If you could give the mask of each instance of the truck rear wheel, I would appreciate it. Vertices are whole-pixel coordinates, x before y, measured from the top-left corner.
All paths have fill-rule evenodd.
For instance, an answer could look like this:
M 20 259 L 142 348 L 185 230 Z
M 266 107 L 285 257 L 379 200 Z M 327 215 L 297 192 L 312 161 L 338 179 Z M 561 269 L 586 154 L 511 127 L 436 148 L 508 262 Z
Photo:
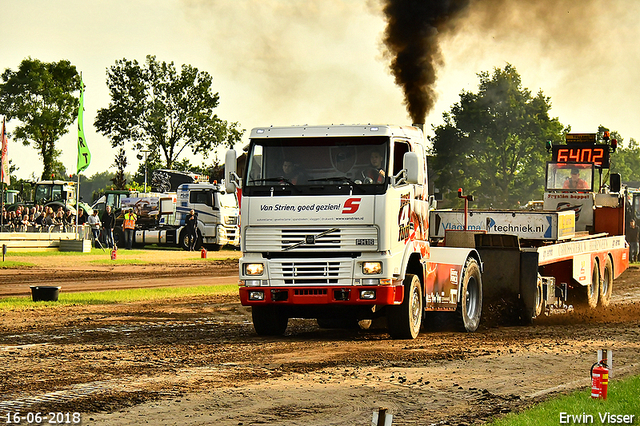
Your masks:
M 272 336 L 283 335 L 288 325 L 288 317 L 282 313 L 278 306 L 252 306 L 252 317 L 254 328 L 257 334 L 263 336 Z
M 576 308 L 590 308 L 594 309 L 597 307 L 600 288 L 600 276 L 598 263 L 593 261 L 592 278 L 590 284 L 583 286 L 579 285 L 578 287 L 573 289 L 570 293 L 572 302 Z
M 542 278 L 538 275 L 534 305 L 533 314 L 531 319 L 536 318 L 542 314 L 545 308 L 545 302 L 543 292 Z
M 601 307 L 608 307 L 610 304 L 613 286 L 614 277 L 613 274 L 613 269 L 611 259 L 607 256 L 603 277 L 599 287 L 599 303 Z
M 456 312 L 458 319 L 459 327 L 462 331 L 473 332 L 477 330 L 481 319 L 483 298 L 481 274 L 477 259 L 468 258 L 464 267 L 461 284 L 459 289 L 460 293 L 460 298 Z
M 418 277 L 412 274 L 407 274 L 403 282 L 404 288 L 404 299 L 402 305 L 393 306 L 389 306 L 387 315 L 388 331 L 392 338 L 397 339 L 415 339 L 418 335 L 422 326 L 423 302 L 421 283 Z

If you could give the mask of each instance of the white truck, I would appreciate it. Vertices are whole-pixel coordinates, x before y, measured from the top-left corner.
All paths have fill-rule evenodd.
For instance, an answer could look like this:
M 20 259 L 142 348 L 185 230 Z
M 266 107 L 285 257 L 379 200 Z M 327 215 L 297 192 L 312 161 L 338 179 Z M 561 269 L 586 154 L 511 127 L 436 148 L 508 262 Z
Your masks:
M 453 225 L 441 237 L 429 234 L 429 215 L 435 211 L 435 201 L 429 197 L 424 137 L 421 129 L 414 126 L 340 125 L 326 126 L 265 127 L 252 129 L 245 171 L 241 178 L 235 173 L 236 153 L 230 149 L 225 160 L 226 192 L 233 193 L 242 185 L 240 284 L 239 292 L 242 305 L 251 306 L 254 328 L 259 335 L 277 335 L 285 333 L 289 318 L 316 318 L 320 327 L 366 327 L 377 318 L 385 318 L 390 335 L 395 338 L 416 338 L 429 312 L 442 312 L 462 330 L 476 331 L 487 301 L 496 301 L 497 306 L 514 305 L 516 317 L 526 322 L 540 314 L 546 305 L 562 306 L 569 286 L 581 297 L 604 291 L 603 302 L 609 296 L 614 277 L 626 269 L 628 251 L 623 237 L 606 235 L 596 228 L 594 234 L 576 236 L 574 211 L 558 212 L 535 218 L 537 226 L 492 227 L 496 234 L 480 229 L 469 230 L 467 220 L 458 212 L 438 212 L 461 221 L 466 230 Z M 487 225 L 500 218 L 484 216 L 480 222 Z M 518 234 L 524 230 L 532 232 L 529 239 L 521 239 Z M 520 246 L 521 241 L 541 241 L 538 245 Z M 517 213 L 534 215 L 538 212 L 507 212 L 504 217 Z M 534 216 L 522 219 L 533 222 Z
M 217 250 L 226 245 L 239 246 L 239 217 L 238 202 L 235 194 L 227 194 L 220 185 L 204 183 L 180 184 L 176 193 L 156 194 L 132 194 L 132 196 L 120 198 L 120 210 L 114 231 L 114 238 L 119 246 L 124 239 L 122 227 L 124 209 L 132 208 L 139 218 L 136 224 L 134 244 L 139 246 L 147 244 L 170 245 L 177 245 L 188 251 L 188 235 L 185 228 L 185 219 L 192 208 L 198 215 L 198 237 L 196 248 L 204 247 L 210 250 Z

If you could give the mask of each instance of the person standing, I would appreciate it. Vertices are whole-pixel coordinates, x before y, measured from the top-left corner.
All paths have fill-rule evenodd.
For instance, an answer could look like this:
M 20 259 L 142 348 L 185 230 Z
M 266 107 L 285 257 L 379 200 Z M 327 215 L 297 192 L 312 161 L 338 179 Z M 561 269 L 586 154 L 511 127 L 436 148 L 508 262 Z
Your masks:
M 63 222 L 65 230 L 65 232 L 69 232 L 73 230 L 73 226 L 75 225 L 75 218 L 72 211 L 71 210 L 67 210 L 64 215 L 63 218 Z
M 128 250 L 132 249 L 133 242 L 135 235 L 135 225 L 137 218 L 137 216 L 130 207 L 127 211 L 124 216 L 124 221 L 123 225 L 125 237 L 125 243 Z
M 638 254 L 640 234 L 639 235 L 640 229 L 636 224 L 635 220 L 632 219 L 629 223 L 629 226 L 626 230 L 626 239 L 630 246 L 629 257 L 629 262 L 636 262 L 638 259 Z
M 83 225 L 87 222 L 87 216 L 85 213 L 84 209 L 80 208 L 78 211 L 77 222 L 78 226 Z
M 194 209 L 191 209 L 185 220 L 185 224 L 188 237 L 188 243 L 189 251 L 194 251 L 196 247 L 195 247 L 197 239 L 197 224 L 198 220 L 197 218 L 197 214 Z
M 97 210 L 93 210 L 93 214 L 88 218 L 88 223 L 91 229 L 93 245 L 95 246 L 97 241 L 99 240 L 99 238 L 101 223 L 100 219 L 98 215 L 98 210 L 96 209 Z
M 111 209 L 111 206 L 106 206 L 106 209 L 102 216 L 101 221 L 105 243 L 111 250 L 114 246 L 113 235 L 113 231 L 115 224 L 115 216 Z

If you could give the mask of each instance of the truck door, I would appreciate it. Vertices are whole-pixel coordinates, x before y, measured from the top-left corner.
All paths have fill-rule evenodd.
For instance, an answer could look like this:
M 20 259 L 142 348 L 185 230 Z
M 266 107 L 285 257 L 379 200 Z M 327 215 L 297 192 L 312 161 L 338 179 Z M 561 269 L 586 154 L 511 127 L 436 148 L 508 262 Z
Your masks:
M 219 211 L 215 208 L 214 203 L 213 191 L 207 187 L 202 189 L 190 189 L 189 198 L 189 202 L 190 208 L 194 209 L 197 213 L 199 222 L 198 226 L 203 236 L 203 240 L 207 243 L 207 238 L 216 236 L 216 227 L 220 222 Z

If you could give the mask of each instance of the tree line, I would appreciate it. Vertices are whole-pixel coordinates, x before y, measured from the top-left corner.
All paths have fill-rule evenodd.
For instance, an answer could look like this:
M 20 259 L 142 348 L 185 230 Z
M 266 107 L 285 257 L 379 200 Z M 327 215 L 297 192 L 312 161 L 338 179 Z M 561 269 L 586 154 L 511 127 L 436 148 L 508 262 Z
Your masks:
M 432 148 L 429 168 L 433 170 L 434 186 L 439 189 L 447 205 L 459 207 L 460 202 L 457 198 L 457 188 L 463 188 L 465 193 L 475 195 L 474 207 L 491 208 L 515 208 L 532 200 L 541 200 L 543 196 L 546 162 L 551 160 L 551 155 L 546 149 L 546 141 L 556 144 L 564 143 L 566 133 L 571 132 L 571 127 L 563 125 L 556 117 L 550 117 L 551 101 L 541 90 L 534 95 L 529 89 L 522 87 L 521 78 L 514 66 L 508 63 L 504 68 L 494 68 L 493 73 L 479 72 L 478 92 L 462 90 L 458 101 L 443 116 L 444 124 L 433 127 L 434 135 L 430 137 Z M 611 138 L 616 138 L 620 146 L 611 158 L 611 172 L 620 173 L 624 182 L 628 182 L 637 187 L 640 180 L 640 145 L 632 138 L 626 146 L 619 132 L 611 131 Z M 608 128 L 599 124 L 597 130 L 600 138 Z
M 122 157 L 126 148 L 149 153 L 147 166 L 169 168 L 182 167 L 195 168 L 186 160 L 180 161 L 180 156 L 187 151 L 206 159 L 215 147 L 222 145 L 232 146 L 240 141 L 244 131 L 237 122 L 228 122 L 218 117 L 214 110 L 219 104 L 219 95 L 213 89 L 211 74 L 186 64 L 178 70 L 174 63 L 161 62 L 149 54 L 143 64 L 125 59 L 119 60 L 107 70 L 107 84 L 111 100 L 108 106 L 98 110 L 94 125 L 97 131 L 109 138 L 112 148 L 118 148 L 114 162 L 117 169 L 113 183 L 122 186 L 124 177 Z M 68 174 L 59 159 L 61 152 L 55 143 L 68 132 L 78 115 L 81 76 L 75 66 L 67 60 L 49 63 L 27 57 L 20 64 L 17 70 L 5 69 L 0 86 L 0 114 L 6 117 L 7 121 L 18 120 L 12 135 L 13 140 L 36 149 L 43 164 L 41 179 L 66 178 Z M 12 171 L 17 169 L 12 163 Z

